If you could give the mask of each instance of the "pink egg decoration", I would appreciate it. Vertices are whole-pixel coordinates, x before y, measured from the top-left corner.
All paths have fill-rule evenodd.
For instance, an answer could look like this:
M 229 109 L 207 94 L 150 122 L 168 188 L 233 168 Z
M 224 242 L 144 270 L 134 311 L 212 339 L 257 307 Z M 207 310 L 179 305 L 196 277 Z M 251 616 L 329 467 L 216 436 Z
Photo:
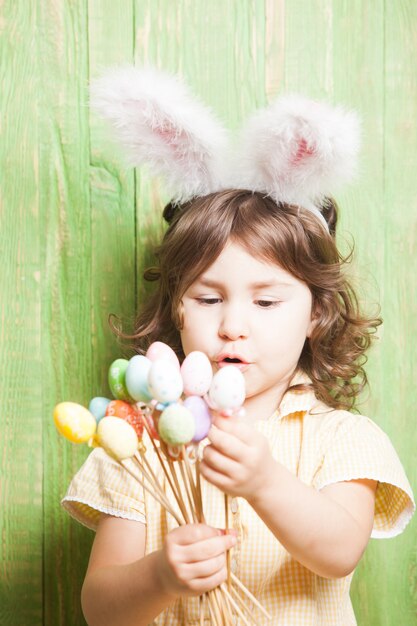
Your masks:
M 181 366 L 181 373 L 184 385 L 184 393 L 188 396 L 204 396 L 209 390 L 213 376 L 211 363 L 207 356 L 203 352 L 197 351 L 193 351 L 188 354 Z
M 212 421 L 212 417 L 208 406 L 202 398 L 198 396 L 188 396 L 183 403 L 186 406 L 193 416 L 195 424 L 195 433 L 192 441 L 197 443 L 206 437 L 210 428 Z
M 163 359 L 172 362 L 180 370 L 180 364 L 177 356 L 170 346 L 162 342 L 156 341 L 151 344 L 148 349 L 146 353 L 146 357 L 153 362 Z

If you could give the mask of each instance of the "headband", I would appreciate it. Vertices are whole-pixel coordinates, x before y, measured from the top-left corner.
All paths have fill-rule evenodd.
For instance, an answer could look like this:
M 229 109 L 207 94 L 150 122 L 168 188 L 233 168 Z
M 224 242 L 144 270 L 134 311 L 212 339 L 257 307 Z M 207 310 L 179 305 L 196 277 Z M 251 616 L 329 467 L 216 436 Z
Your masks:
M 327 196 L 331 196 L 341 184 L 350 180 L 355 173 L 360 136 L 359 123 L 356 113 L 297 95 L 287 95 L 278 98 L 268 107 L 255 112 L 234 137 L 216 118 L 214 114 L 193 95 L 180 77 L 148 66 L 141 68 L 125 66 L 108 70 L 100 77 L 91 82 L 90 99 L 92 107 L 115 128 L 117 139 L 125 149 L 129 164 L 133 166 L 147 165 L 153 175 L 162 176 L 172 197 L 171 203 L 177 204 L 224 189 L 247 189 L 264 193 L 276 202 L 294 204 L 313 212 L 329 230 L 327 224 L 320 210 Z

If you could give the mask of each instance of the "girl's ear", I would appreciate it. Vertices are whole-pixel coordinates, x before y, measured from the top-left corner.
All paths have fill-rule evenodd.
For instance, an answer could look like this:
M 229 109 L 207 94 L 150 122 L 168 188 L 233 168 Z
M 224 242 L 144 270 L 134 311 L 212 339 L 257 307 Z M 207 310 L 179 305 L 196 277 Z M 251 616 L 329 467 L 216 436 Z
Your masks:
M 247 188 L 266 192 L 277 201 L 292 203 L 312 209 L 320 205 L 325 196 L 331 196 L 339 184 L 350 179 L 355 172 L 357 155 L 359 147 L 359 122 L 355 113 L 336 107 L 313 101 L 297 95 L 290 95 L 278 99 L 267 108 L 256 112 L 248 121 L 241 133 L 237 159 L 241 182 L 246 181 Z
M 313 302 L 310 323 L 307 330 L 307 338 L 310 338 L 322 314 L 321 308 L 318 302 Z
M 108 69 L 105 74 L 90 83 L 90 103 L 97 112 L 111 123 L 121 144 L 127 149 L 129 163 L 134 166 L 147 164 L 153 175 L 163 176 L 172 195 L 173 202 L 182 202 L 196 195 L 204 195 L 222 187 L 223 157 L 228 148 L 228 138 L 225 130 L 209 110 L 190 94 L 186 86 L 179 77 L 155 69 L 149 66 L 140 69 L 130 66 Z

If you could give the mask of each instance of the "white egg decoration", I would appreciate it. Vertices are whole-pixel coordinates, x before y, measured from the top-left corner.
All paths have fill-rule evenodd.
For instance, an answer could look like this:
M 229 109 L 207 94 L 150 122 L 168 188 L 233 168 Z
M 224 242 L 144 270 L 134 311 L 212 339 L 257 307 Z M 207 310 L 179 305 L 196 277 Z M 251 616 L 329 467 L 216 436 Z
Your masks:
M 203 352 L 197 351 L 193 351 L 188 354 L 181 366 L 181 373 L 184 385 L 184 393 L 188 396 L 203 396 L 208 392 L 213 378 L 212 367 L 209 359 Z
M 153 398 L 163 404 L 177 401 L 181 396 L 183 389 L 183 383 L 180 371 L 173 362 L 162 358 L 153 362 L 149 371 L 148 378 L 148 384 L 149 390 Z
M 245 398 L 245 383 L 243 375 L 239 369 L 231 365 L 223 367 L 214 375 L 209 391 L 209 398 L 211 402 L 217 409 L 226 411 L 236 409 L 243 405 Z

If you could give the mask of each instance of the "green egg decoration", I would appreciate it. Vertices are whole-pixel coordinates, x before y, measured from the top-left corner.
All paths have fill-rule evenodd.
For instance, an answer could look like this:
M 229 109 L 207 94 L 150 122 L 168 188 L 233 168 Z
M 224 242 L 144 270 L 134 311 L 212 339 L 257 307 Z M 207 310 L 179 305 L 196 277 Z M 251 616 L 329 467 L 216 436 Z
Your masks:
M 158 421 L 158 429 L 161 439 L 170 445 L 176 446 L 189 443 L 193 439 L 195 431 L 194 417 L 190 410 L 181 404 L 173 403 L 164 409 Z
M 116 399 L 123 400 L 129 402 L 134 402 L 127 389 L 126 382 L 126 372 L 129 362 L 128 360 L 120 358 L 115 360 L 111 365 L 109 369 L 108 381 L 111 392 Z

